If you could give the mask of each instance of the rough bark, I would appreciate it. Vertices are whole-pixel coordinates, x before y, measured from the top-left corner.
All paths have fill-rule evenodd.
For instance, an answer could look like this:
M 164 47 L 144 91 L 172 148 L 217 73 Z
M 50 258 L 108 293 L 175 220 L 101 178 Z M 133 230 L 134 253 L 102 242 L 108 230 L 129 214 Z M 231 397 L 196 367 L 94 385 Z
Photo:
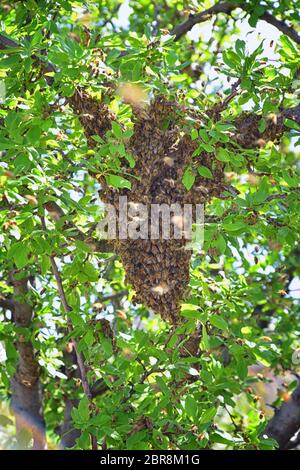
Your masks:
M 74 399 L 68 398 L 65 403 L 64 416 L 64 420 L 60 428 L 59 433 L 61 436 L 61 444 L 63 448 L 70 448 L 74 447 L 77 438 L 79 438 L 81 433 L 79 429 L 74 428 L 72 417 L 72 409 L 78 407 L 79 401 L 78 399 Z
M 283 133 L 290 129 L 285 124 L 285 119 L 290 119 L 300 126 L 300 105 L 299 105 L 289 109 L 282 110 L 280 114 L 276 115 L 273 114 L 266 117 L 266 129 L 261 133 L 259 130 L 259 124 L 262 116 L 251 113 L 243 113 L 233 122 L 236 127 L 236 131 L 232 139 L 244 148 L 253 148 L 262 147 L 269 141 L 276 141 L 281 137 Z
M 271 438 L 275 439 L 278 443 L 280 449 L 284 449 L 288 447 L 290 440 L 300 428 L 300 384 L 294 391 L 290 399 L 282 405 L 280 409 L 276 411 L 273 417 L 269 422 L 266 428 L 265 433 Z
M 25 338 L 25 334 L 18 332 L 17 337 L 16 346 L 19 356 L 19 358 L 16 372 L 11 381 L 12 396 L 11 401 L 11 406 L 15 416 L 17 440 L 20 441 L 23 430 L 29 431 L 32 435 L 33 441 L 33 449 L 38 450 L 46 449 L 45 426 L 42 409 L 42 397 L 41 386 L 39 378 L 40 374 L 39 367 L 31 341 Z M 17 280 L 13 274 L 12 281 L 14 289 L 14 322 L 16 326 L 29 330 L 33 314 L 32 307 L 24 301 L 24 297 L 28 292 L 28 282 L 27 278 Z
M 230 15 L 232 11 L 238 8 L 250 13 L 249 9 L 246 3 L 218 2 L 210 8 L 199 13 L 195 15 L 194 14 L 190 14 L 187 20 L 182 23 L 178 25 L 173 29 L 172 34 L 175 35 L 175 40 L 178 40 L 185 34 L 189 31 L 196 25 L 211 19 L 214 16 L 220 13 Z M 284 34 L 290 37 L 294 41 L 298 44 L 300 44 L 300 37 L 296 30 L 292 27 L 287 24 L 284 20 L 280 20 L 275 17 L 271 14 L 265 11 L 258 19 L 267 22 L 275 27 Z

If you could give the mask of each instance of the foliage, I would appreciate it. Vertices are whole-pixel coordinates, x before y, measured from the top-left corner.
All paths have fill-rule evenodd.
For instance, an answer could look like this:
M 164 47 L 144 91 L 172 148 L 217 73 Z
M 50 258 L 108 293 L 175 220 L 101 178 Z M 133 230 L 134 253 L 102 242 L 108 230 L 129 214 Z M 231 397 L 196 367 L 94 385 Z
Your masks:
M 289 382 L 275 401 L 278 407 L 298 384 L 285 372 L 298 370 L 292 362 L 293 351 L 300 347 L 299 303 L 288 287 L 299 274 L 299 142 L 300 125 L 285 117 L 283 135 L 274 142 L 265 141 L 246 148 L 231 139 L 245 110 L 259 117 L 259 132 L 263 137 L 269 117 L 299 104 L 299 46 L 283 33 L 277 40 L 256 42 L 256 48 L 248 48 L 247 37 L 239 32 L 238 19 L 252 31 L 265 11 L 293 25 L 300 21 L 295 1 L 246 1 L 247 10 L 234 10 L 231 18 L 221 14 L 211 19 L 212 31 L 208 41 L 187 34 L 175 42 L 172 29 L 192 14 L 212 6 L 211 2 L 129 0 L 126 4 L 116 1 L 30 0 L 1 5 L 1 25 L 4 35 L 17 41 L 18 46 L 0 51 L 0 75 L 6 90 L 0 108 L 0 241 L 0 342 L 6 353 L 0 365 L 0 391 L 3 403 L 10 398 L 11 380 L 17 369 L 20 337 L 32 344 L 40 369 L 40 381 L 43 391 L 43 410 L 49 447 L 59 447 L 67 402 L 76 401 L 68 429 L 81 430 L 74 443 L 76 449 L 89 449 L 94 435 L 102 448 L 121 449 L 272 449 L 277 444 L 263 433 L 272 411 L 263 402 L 266 384 L 279 375 Z M 134 304 L 132 289 L 125 284 L 124 271 L 119 259 L 112 252 L 102 252 L 96 228 L 103 215 L 98 177 L 103 175 L 110 186 L 130 189 L 130 171 L 122 172 L 124 157 L 133 169 L 136 160 L 125 148 L 133 128 L 132 106 L 125 93 L 139 100 L 151 100 L 159 94 L 186 107 L 190 113 L 184 129 L 198 145 L 195 158 L 203 152 L 215 155 L 216 160 L 223 163 L 228 185 L 236 190 L 212 199 L 206 208 L 205 240 L 202 252 L 193 255 L 190 272 L 190 291 L 182 306 L 182 323 L 176 326 L 164 322 L 144 306 Z M 80 88 L 107 105 L 117 119 L 104 135 L 94 134 L 92 147 L 87 140 L 81 123 L 68 100 Z M 9 412 L 4 403 L 0 415 L 2 447 L 31 447 L 30 436 L 17 442 Z M 77 370 L 72 339 L 84 357 L 89 386 L 101 385 L 91 401 L 84 392 Z M 207 181 L 213 177 L 211 169 L 196 160 L 182 175 L 186 190 L 192 190 L 197 173 Z M 34 314 L 30 326 L 13 323 L 8 301 L 30 305 Z M 184 345 L 196 329 L 201 329 L 200 355 L 193 356 Z M 64 311 L 51 264 L 55 258 L 70 311 Z M 29 292 L 16 295 L 14 286 L 19 279 L 29 279 Z M 218 118 L 208 111 L 219 108 Z M 275 59 L 267 58 L 272 49 Z M 237 94 L 232 86 L 238 81 Z M 47 69 L 49 62 L 57 70 Z M 259 362 L 259 372 L 252 367 Z

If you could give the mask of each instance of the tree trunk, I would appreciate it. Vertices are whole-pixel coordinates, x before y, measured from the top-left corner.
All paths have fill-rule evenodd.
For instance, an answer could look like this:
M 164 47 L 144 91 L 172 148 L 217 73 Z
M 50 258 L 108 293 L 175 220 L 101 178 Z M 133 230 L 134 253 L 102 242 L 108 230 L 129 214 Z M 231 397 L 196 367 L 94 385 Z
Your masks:
M 37 450 L 46 449 L 45 425 L 42 408 L 42 392 L 39 378 L 40 374 L 39 366 L 35 356 L 34 348 L 30 340 L 26 339 L 22 333 L 18 332 L 16 344 L 16 348 L 19 354 L 19 358 L 16 372 L 11 381 L 12 396 L 11 405 L 16 421 L 16 431 L 18 443 L 21 444 L 22 436 L 24 432 L 28 432 L 32 435 L 33 441 L 33 449 Z M 28 278 L 17 280 L 13 274 L 12 281 L 14 289 L 14 322 L 17 327 L 21 327 L 29 330 L 33 314 L 32 307 L 23 300 L 28 291 Z

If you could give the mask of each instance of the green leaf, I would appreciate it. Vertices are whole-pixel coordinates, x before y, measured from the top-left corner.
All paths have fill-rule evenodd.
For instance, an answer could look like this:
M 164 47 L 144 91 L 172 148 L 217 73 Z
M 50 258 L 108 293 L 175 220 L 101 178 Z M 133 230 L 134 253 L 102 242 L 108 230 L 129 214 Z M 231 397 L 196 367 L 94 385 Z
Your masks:
M 44 275 L 49 271 L 51 264 L 50 265 L 50 260 L 48 255 L 42 255 L 40 259 L 41 259 L 40 263 L 41 271 L 42 275 Z
M 181 315 L 185 317 L 185 318 L 192 319 L 197 319 L 201 318 L 201 312 L 197 310 L 184 309 L 181 311 Z
M 170 396 L 170 392 L 165 382 L 163 377 L 157 375 L 155 379 L 162 393 L 167 396 Z
M 185 410 L 188 416 L 192 418 L 196 418 L 197 410 L 197 405 L 196 401 L 194 397 L 190 395 L 188 395 L 185 400 Z
M 215 149 L 215 148 L 212 144 L 208 143 L 202 143 L 201 145 L 202 149 L 208 153 L 213 153 Z
M 211 315 L 209 318 L 209 320 L 211 324 L 219 329 L 224 330 L 228 330 L 228 325 L 227 323 L 221 316 L 217 315 Z
M 86 262 L 83 266 L 83 271 L 85 275 L 86 275 L 88 280 L 92 282 L 96 282 L 97 281 L 99 277 L 99 273 L 97 269 L 89 262 Z
M 204 166 L 201 166 L 197 168 L 198 172 L 202 177 L 212 179 L 213 177 L 212 173 L 210 169 Z
M 227 162 L 229 162 L 231 158 L 230 154 L 227 149 L 220 147 L 219 147 L 216 154 L 216 158 L 220 161 Z
M 235 49 L 237 54 L 242 58 L 245 56 L 245 49 L 246 45 L 244 40 L 237 39 L 236 43 L 235 44 Z
M 286 118 L 284 120 L 284 125 L 289 128 L 298 130 L 299 132 L 300 128 L 300 125 L 296 122 L 293 120 Z
M 89 329 L 84 336 L 84 340 L 87 346 L 87 347 L 91 347 L 93 344 L 95 340 L 95 338 L 92 331 L 90 330 L 92 329 Z
M 213 407 L 212 407 L 210 408 L 209 408 L 203 412 L 200 418 L 200 423 L 202 424 L 206 423 L 210 423 L 213 419 L 215 416 L 217 412 L 217 408 Z
M 89 409 L 89 402 L 87 397 L 85 395 L 80 401 L 78 407 L 78 413 L 80 418 L 83 422 L 87 422 L 89 419 L 90 412 Z
M 265 177 L 261 180 L 258 191 L 253 195 L 253 203 L 256 204 L 260 204 L 265 201 L 269 193 L 269 186 L 268 181 L 266 177 Z
M 237 359 L 236 357 L 236 367 L 237 373 L 240 379 L 240 380 L 244 380 L 247 377 L 248 373 L 248 369 L 247 365 L 245 361 L 242 357 L 238 357 Z
M 35 144 L 39 141 L 41 134 L 41 130 L 40 126 L 35 125 L 30 128 L 26 135 L 27 139 L 29 144 Z
M 132 70 L 132 79 L 134 82 L 139 80 L 142 79 L 143 64 L 141 61 L 137 61 L 134 66 Z
M 16 265 L 18 269 L 25 267 L 29 262 L 29 258 L 28 258 L 30 251 L 30 249 L 27 243 L 23 242 L 16 242 L 12 247 L 10 251 L 10 253 L 12 256 Z
M 212 246 L 217 248 L 220 253 L 221 254 L 225 253 L 227 246 L 226 241 L 223 236 L 224 235 L 220 234 L 219 235 L 217 239 L 213 241 Z
M 199 135 L 203 141 L 203 142 L 208 144 L 210 140 L 208 133 L 203 129 L 200 129 L 199 131 Z
M 223 54 L 223 60 L 226 65 L 234 70 L 239 70 L 241 67 L 241 59 L 239 55 L 232 50 L 226 50 Z
M 257 24 L 258 19 L 258 15 L 253 12 L 250 16 L 248 21 L 250 26 L 253 28 L 255 28 Z
M 284 35 L 280 35 L 280 42 L 283 48 L 279 50 L 280 54 L 288 60 L 293 59 L 291 60 L 298 58 L 298 53 L 297 49 L 293 43 L 288 36 Z
M 116 188 L 120 188 L 121 189 L 126 188 L 131 189 L 131 182 L 126 179 L 122 177 L 117 175 L 109 174 L 110 175 L 106 175 L 105 177 L 107 184 Z
M 79 448 L 84 450 L 88 450 L 90 447 L 90 441 L 91 441 L 89 432 L 86 430 L 84 430 L 81 434 L 77 441 Z
M 263 133 L 266 129 L 267 125 L 266 120 L 262 118 L 259 122 L 258 128 L 260 133 Z
M 191 166 L 188 166 L 185 171 L 183 177 L 182 181 L 186 189 L 189 191 L 192 187 L 195 181 L 195 176 L 193 173 Z
M 111 357 L 113 353 L 113 349 L 112 345 L 111 340 L 103 336 L 102 335 L 101 341 L 101 345 L 105 353 L 106 358 L 107 358 Z
M 70 83 L 66 83 L 61 86 L 61 92 L 63 96 L 70 97 L 74 95 L 75 90 L 74 86 Z
M 225 231 L 230 232 L 234 232 L 242 230 L 247 228 L 247 225 L 242 221 L 236 221 L 238 222 L 223 223 L 223 227 Z
M 201 348 L 207 351 L 210 349 L 210 342 L 209 337 L 207 333 L 206 327 L 204 323 L 202 323 L 202 331 L 201 344 Z
M 263 15 L 266 10 L 266 8 L 262 5 L 259 4 L 255 7 L 254 12 L 258 17 L 259 17 Z
M 8 417 L 4 415 L 0 414 L 0 425 L 4 427 L 9 426 L 7 425 L 11 425 L 13 424 L 13 420 Z
M 225 438 L 219 434 L 217 433 L 213 433 L 215 434 L 210 435 L 210 438 L 212 442 L 228 445 L 232 445 L 233 444 L 233 440 L 230 440 Z
M 128 438 L 126 442 L 126 448 L 129 450 L 140 449 L 141 451 L 141 447 L 140 447 L 142 444 L 142 448 L 146 448 L 143 445 L 143 439 L 144 439 L 147 432 L 146 430 L 142 430 L 135 433 Z
M 196 140 L 198 137 L 198 133 L 197 129 L 192 129 L 191 132 L 191 138 L 192 140 Z
M 113 134 L 114 134 L 116 138 L 121 139 L 123 135 L 122 129 L 120 125 L 117 122 L 113 121 L 112 122 L 112 128 Z
M 134 158 L 133 157 L 131 153 L 127 153 L 126 152 L 125 157 L 129 164 L 130 168 L 134 168 L 135 167 L 135 163 L 136 163 Z

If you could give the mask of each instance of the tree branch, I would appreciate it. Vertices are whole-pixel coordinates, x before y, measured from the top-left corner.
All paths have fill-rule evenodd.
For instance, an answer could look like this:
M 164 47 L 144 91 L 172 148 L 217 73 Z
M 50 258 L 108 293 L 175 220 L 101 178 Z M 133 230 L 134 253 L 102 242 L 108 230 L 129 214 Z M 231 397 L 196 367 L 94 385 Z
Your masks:
M 272 25 L 282 32 L 284 34 L 288 36 L 294 41 L 298 44 L 300 44 L 300 37 L 298 33 L 290 26 L 286 24 L 284 20 L 279 20 L 266 11 L 259 19 L 263 20 Z
M 246 148 L 258 147 L 257 140 L 269 137 L 269 140 L 274 140 L 277 136 L 281 136 L 286 129 L 283 124 L 283 119 L 286 118 L 292 119 L 300 125 L 300 105 L 293 108 L 283 110 L 276 123 L 269 125 L 263 135 L 260 135 L 258 128 L 260 117 L 247 113 L 239 118 L 236 122 L 238 126 L 238 132 L 234 139 L 241 145 Z M 76 94 L 69 98 L 69 103 L 75 111 L 82 113 L 81 119 L 89 144 L 95 145 L 90 136 L 96 133 L 100 135 L 109 128 L 112 117 L 106 107 L 100 107 L 96 101 L 83 91 L 77 90 Z M 228 2 L 221 2 L 208 9 L 196 15 L 191 15 L 188 20 L 175 28 L 173 32 L 177 39 L 191 29 L 195 24 L 203 22 L 209 19 L 214 15 L 221 12 L 229 14 L 233 9 L 245 7 L 239 3 L 239 5 Z M 281 30 L 300 44 L 300 37 L 295 30 L 287 25 L 283 21 L 273 18 L 269 13 L 265 13 L 259 18 L 280 25 Z M 4 50 L 11 47 L 19 47 L 18 43 L 0 34 L 0 49 Z M 106 241 L 99 241 L 91 240 L 91 243 L 94 247 L 95 251 L 113 251 L 111 246 L 107 246 Z M 237 90 L 233 88 L 232 92 L 226 100 L 231 100 L 235 95 Z M 92 119 L 90 123 L 89 113 L 84 113 L 86 106 L 92 113 Z M 51 71 L 55 71 L 55 67 L 50 63 L 45 67 L 50 67 Z M 53 201 L 48 204 L 55 204 Z
M 210 8 L 198 14 L 189 16 L 188 20 L 187 20 L 174 28 L 171 34 L 175 35 L 175 40 L 178 40 L 185 34 L 189 31 L 196 25 L 211 19 L 215 15 L 222 13 L 229 15 L 232 11 L 239 8 L 249 13 L 246 3 L 237 4 L 229 2 L 219 2 Z M 283 33 L 288 36 L 294 41 L 298 44 L 300 44 L 300 37 L 294 28 L 286 24 L 284 20 L 279 20 L 269 13 L 265 11 L 259 18 L 259 20 L 263 20 L 272 25 L 278 29 Z
M 67 316 L 67 324 L 68 332 L 73 336 L 73 328 L 72 323 L 68 314 L 72 311 L 72 310 L 68 303 L 63 286 L 61 277 L 55 260 L 54 256 L 50 256 L 50 260 L 52 271 L 56 281 L 59 295 L 63 308 Z M 72 342 L 76 355 L 78 367 L 80 371 L 81 379 L 84 392 L 91 405 L 92 405 L 92 395 L 90 387 L 87 378 L 87 373 L 84 359 L 83 354 L 79 352 L 78 345 L 76 339 L 72 337 Z M 95 436 L 91 433 L 91 438 L 92 450 L 97 450 L 97 441 Z M 44 231 L 47 231 L 46 225 L 44 217 L 41 217 L 42 226 Z
M 8 37 L 2 34 L 0 34 L 0 50 L 12 49 L 13 48 L 21 49 L 23 47 L 15 41 Z M 36 54 L 32 54 L 32 59 L 36 61 L 40 66 L 44 74 L 51 72 L 56 72 L 56 69 L 54 65 L 47 61 L 42 59 L 38 56 Z M 45 75 L 45 79 L 49 85 L 53 84 L 54 80 L 52 76 Z
M 64 417 L 63 421 L 56 429 L 56 431 L 61 438 L 61 447 L 65 449 L 74 447 L 76 443 L 77 438 L 79 438 L 81 434 L 80 429 L 74 427 L 72 420 L 72 409 L 78 407 L 79 402 L 78 398 L 74 398 L 72 391 L 69 391 L 64 398 Z M 71 351 L 69 348 L 65 348 L 63 354 L 63 363 L 62 372 L 66 375 L 68 380 L 80 379 L 80 373 L 78 368 L 72 367 L 77 364 L 76 354 L 72 346 Z M 63 335 L 65 333 L 65 329 L 60 329 L 60 331 Z
M 72 222 L 67 221 L 64 226 L 66 228 L 74 228 L 77 233 L 71 236 L 65 235 L 67 239 L 68 238 L 80 240 L 86 243 L 93 251 L 105 253 L 107 252 L 109 253 L 114 251 L 113 245 L 107 240 L 99 240 L 95 238 L 89 236 L 83 232 Z M 65 213 L 57 203 L 53 201 L 49 201 L 43 205 L 48 212 L 51 218 L 56 221 L 65 216 Z
M 294 193 L 296 193 L 295 194 L 300 192 L 300 188 L 296 187 L 292 189 L 293 190 L 286 193 L 278 194 L 272 194 L 266 198 L 266 201 L 279 200 L 283 200 L 285 199 Z
M 235 9 L 239 6 L 230 2 L 222 2 L 216 4 L 210 8 L 196 15 L 190 14 L 188 19 L 184 22 L 174 28 L 171 34 L 175 36 L 175 41 L 179 40 L 182 36 L 192 29 L 195 25 L 209 20 L 215 15 L 222 13 L 229 14 Z
M 293 108 L 282 110 L 282 115 L 285 119 L 286 118 L 293 120 L 298 124 L 300 125 L 300 105 L 297 106 Z
M 15 305 L 13 299 L 9 296 L 4 297 L 0 295 L 0 308 L 4 309 L 5 310 L 10 310 L 12 313 L 14 310 Z
M 115 299 L 121 298 L 128 295 L 128 293 L 129 293 L 127 289 L 123 289 L 123 290 L 109 294 L 98 299 L 97 300 L 96 302 L 101 302 L 112 301 Z
M 280 449 L 285 449 L 289 444 L 291 439 L 294 435 L 300 428 L 300 384 L 299 384 L 288 401 L 283 403 L 279 410 L 276 411 L 273 417 L 269 422 L 266 428 L 265 433 L 271 438 L 275 439 L 278 443 Z
M 79 403 L 78 399 L 67 398 L 65 402 L 64 415 L 64 419 L 62 424 L 59 428 L 58 433 L 61 437 L 61 444 L 64 449 L 69 448 L 73 448 L 76 443 L 76 439 L 80 438 L 80 430 L 75 428 L 72 422 L 72 412 L 73 408 L 77 408 Z
M 31 432 L 33 439 L 33 450 L 44 450 L 47 445 L 45 435 L 45 426 L 42 409 L 42 396 L 41 385 L 39 380 L 40 372 L 38 363 L 35 356 L 35 352 L 32 343 L 28 340 L 20 332 L 17 335 L 16 347 L 18 352 L 19 358 L 18 364 L 16 372 L 11 381 L 12 395 L 11 404 L 16 420 L 16 425 L 17 441 L 24 429 Z M 14 296 L 13 300 L 14 304 L 14 322 L 17 327 L 29 328 L 32 320 L 33 314 L 31 306 L 23 301 L 24 297 L 28 292 L 28 279 L 24 278 L 20 280 L 16 280 L 15 272 L 11 276 L 14 289 Z
M 2 34 L 0 34 L 0 50 L 3 50 L 11 48 L 18 48 L 20 47 L 18 43 L 17 42 Z

